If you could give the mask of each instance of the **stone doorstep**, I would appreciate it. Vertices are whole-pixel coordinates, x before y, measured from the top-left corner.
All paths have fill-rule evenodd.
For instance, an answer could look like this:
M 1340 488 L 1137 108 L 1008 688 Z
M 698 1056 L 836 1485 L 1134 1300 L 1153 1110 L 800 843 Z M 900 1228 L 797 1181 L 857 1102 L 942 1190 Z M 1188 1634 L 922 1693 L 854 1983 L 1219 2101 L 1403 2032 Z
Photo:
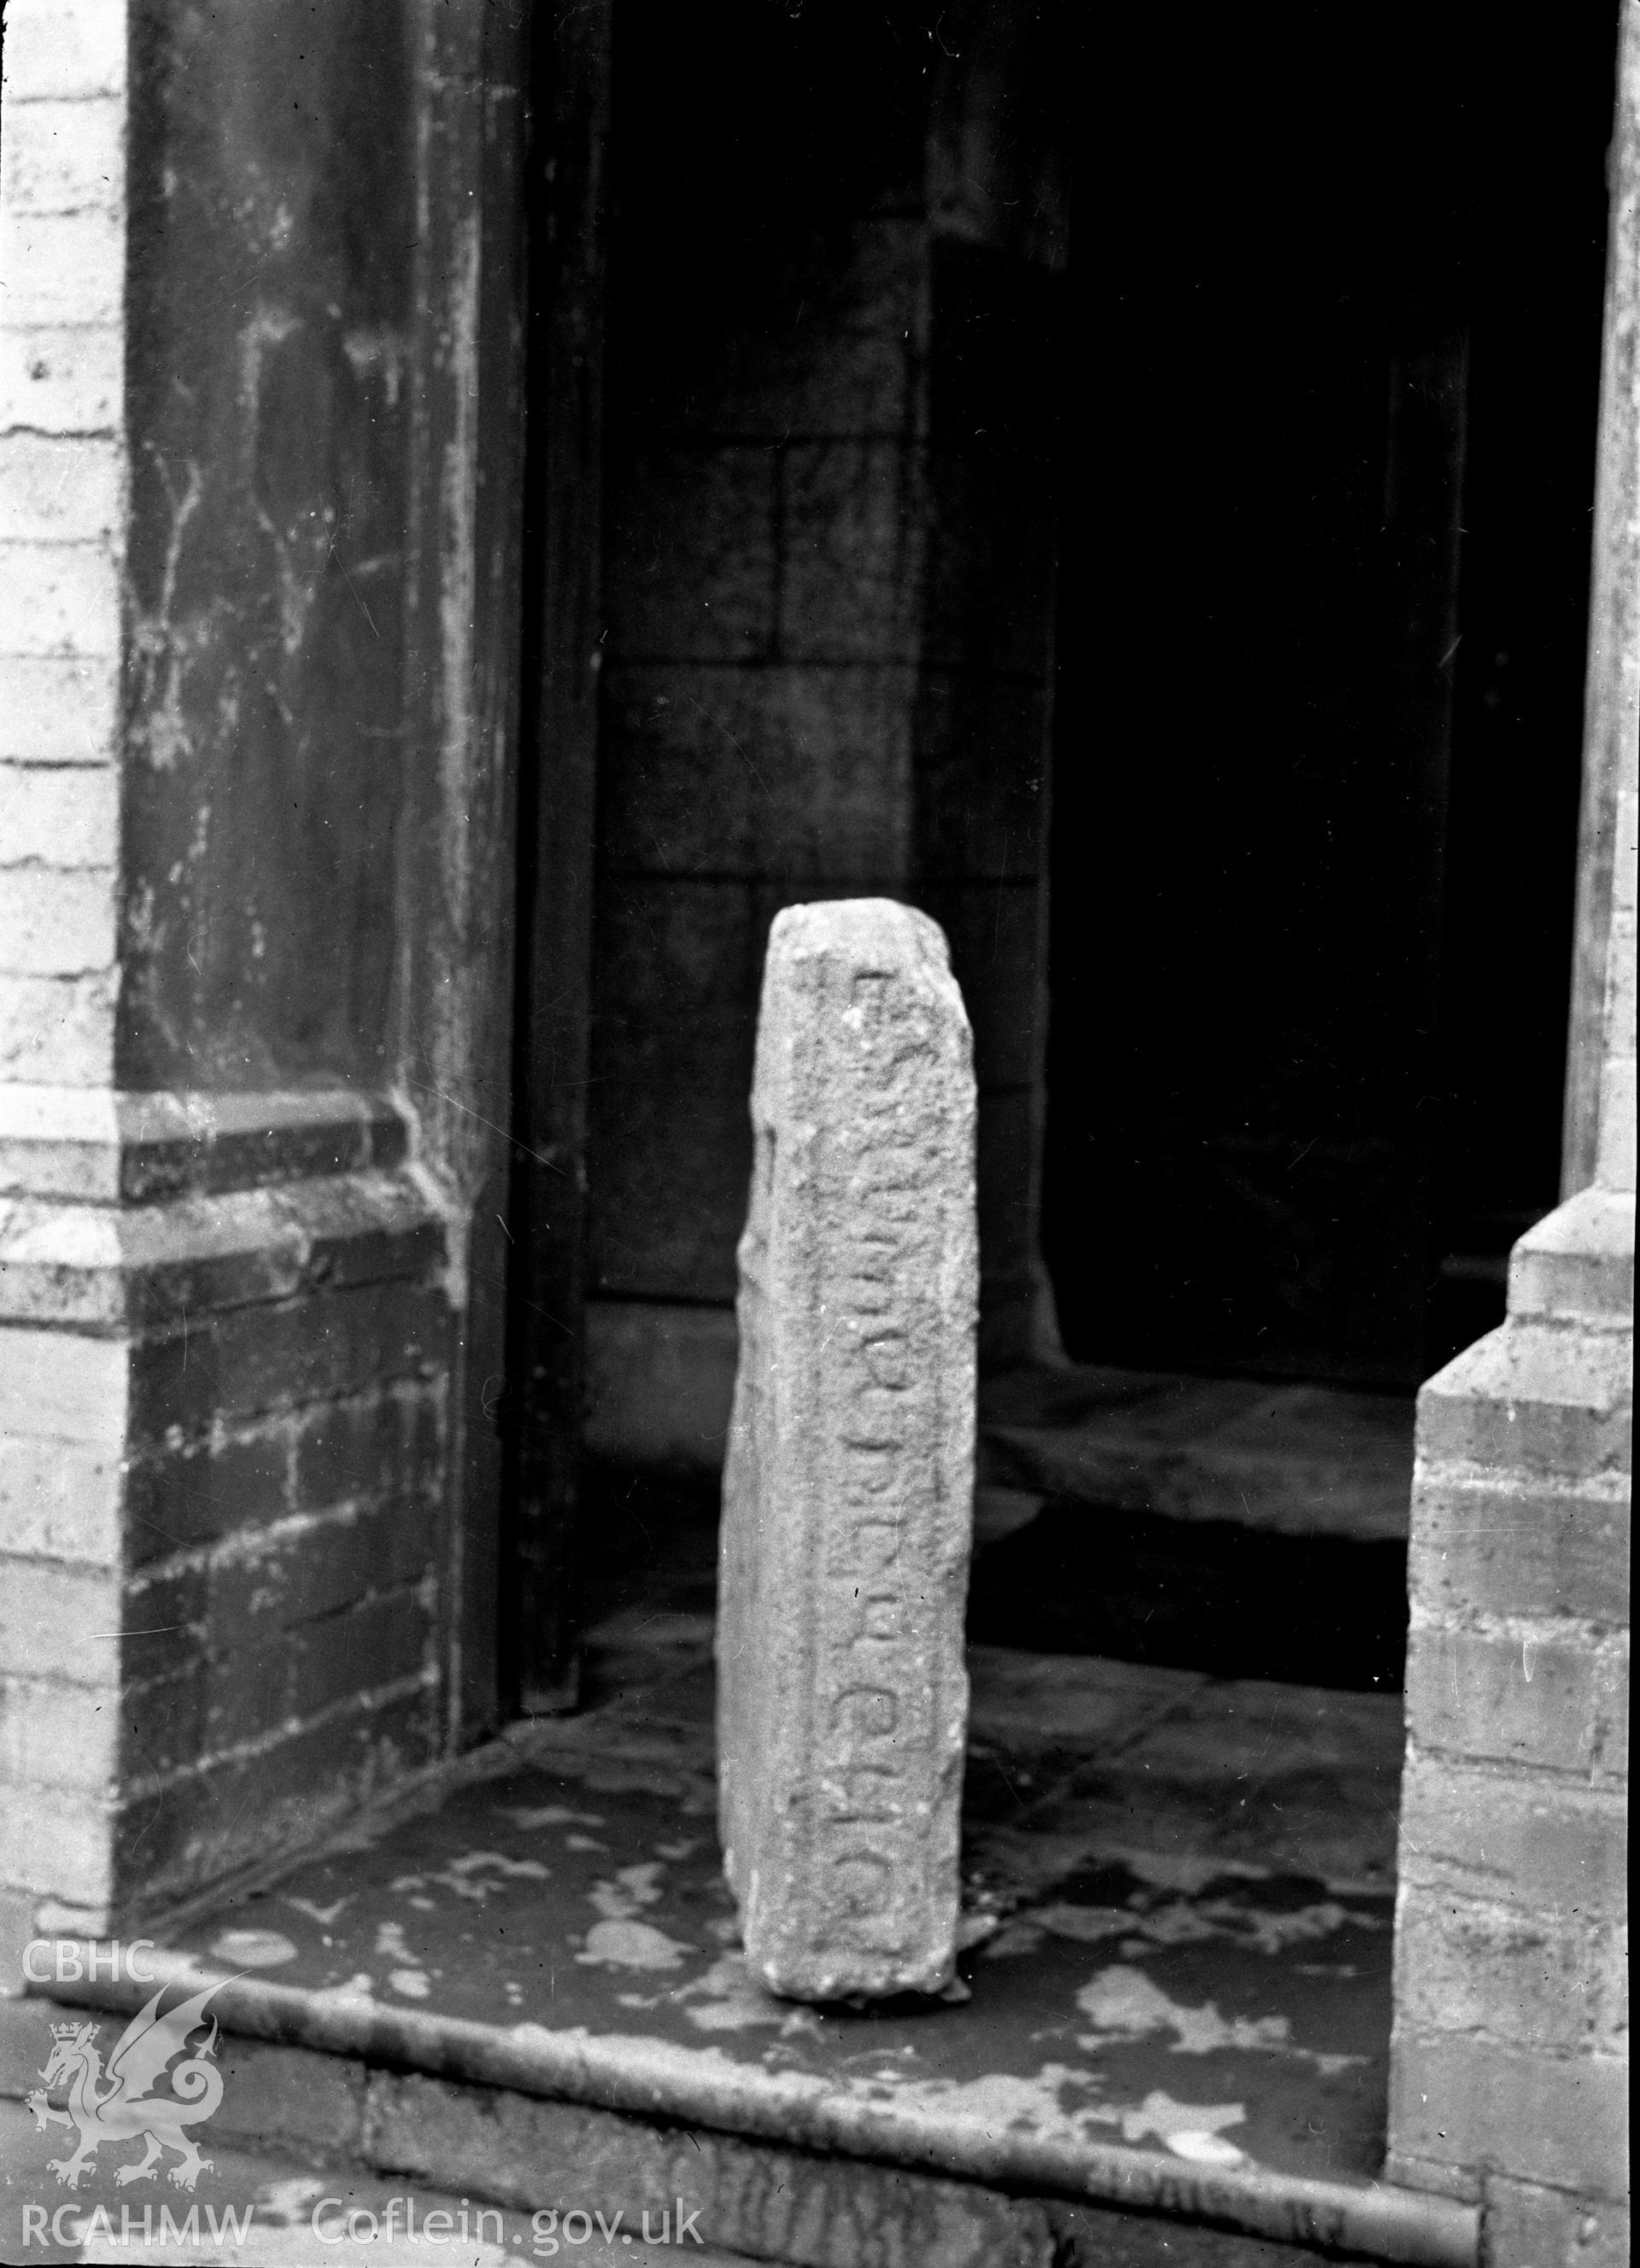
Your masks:
M 980 1388 L 978 1518 L 982 1542 L 994 1542 L 1032 1516 L 1045 1497 L 1304 1535 L 1331 1535 L 1368 1542 L 1407 1540 L 1413 1459 L 1414 1399 L 1328 1388 L 1060 1364 L 1023 1366 L 986 1377 Z M 728 1307 L 696 1308 L 595 1299 L 588 1306 L 589 1448 L 608 1463 L 709 1478 L 720 1470 L 735 1366 L 735 1319 Z
M 49 2169 L 52 2132 L 41 2133 L 22 2102 L 0 2093 L 0 2239 L 8 2257 L 63 2263 L 96 2260 L 101 2233 L 93 2225 L 99 2205 L 107 2213 L 115 2253 L 100 2253 L 144 2268 L 175 2262 L 206 2268 L 314 2268 L 316 2220 L 327 2245 L 351 2221 L 346 2257 L 373 2268 L 423 2268 L 445 2257 L 469 2268 L 494 2268 L 543 2257 L 545 2247 L 529 2213 L 491 2208 L 490 2200 L 344 2161 L 314 2151 L 229 2139 L 220 2116 L 206 2145 L 209 2175 L 193 2195 L 166 2189 L 113 2192 L 101 2182 L 77 2192 L 63 2190 Z M 642 2241 L 643 2220 L 605 2213 L 609 2240 L 595 2228 L 585 2249 L 559 2241 L 558 2258 L 621 2263 L 621 2268 L 658 2268 L 680 2256 L 671 2248 L 676 2197 L 649 2203 L 652 2221 L 665 2216 L 660 2242 Z M 709 2243 L 693 2244 L 698 2228 L 684 2236 L 684 2256 L 701 2268 L 752 2268 L 747 2256 Z M 0 1999 L 0 2061 L 10 2066 L 8 2014 L 18 2004 Z M 49 2233 L 53 2219 L 66 2207 L 63 2235 L 80 2238 L 58 2246 Z M 31 2209 L 46 2215 L 44 2242 L 23 2217 Z M 162 2216 L 166 2211 L 183 2238 L 170 2242 Z M 187 2233 L 190 2212 L 198 2220 L 197 2239 Z M 209 2240 L 213 2218 L 224 2241 Z M 145 2210 L 151 2238 L 142 2236 Z M 376 2233 L 357 2220 L 369 2215 Z
M 1402 2189 L 1310 2181 L 1260 2169 L 1202 2169 L 1114 2144 L 1069 2151 L 966 2120 L 909 2119 L 844 2102 L 791 2097 L 776 2085 L 701 2085 L 657 2055 L 619 2041 L 538 2034 L 526 2044 L 506 2030 L 216 1971 L 183 1955 L 149 1955 L 154 1983 L 195 1991 L 224 1977 L 211 2006 L 222 2023 L 224 2066 L 253 2105 L 217 2131 L 241 2145 L 293 2150 L 379 2176 L 402 2175 L 523 2211 L 573 2201 L 610 2215 L 639 2196 L 680 2190 L 716 2244 L 808 2268 L 834 2268 L 878 2257 L 861 2241 L 891 2228 L 910 2243 L 905 2256 L 985 2268 L 1123 2257 L 1093 2246 L 1131 2214 L 1262 2239 L 1245 2268 L 1340 2258 L 1429 2268 L 1476 2268 L 1479 2220 L 1473 2206 Z M 5 2091 L 21 2093 L 36 2043 L 27 2021 L 44 2000 L 78 2011 L 135 2014 L 151 1988 L 104 1977 L 0 2003 Z
M 1364 1542 L 1406 1541 L 1413 1469 L 1414 1399 L 1328 1388 L 1082 1366 L 1014 1371 L 989 1381 L 981 1392 L 982 1477 L 988 1485 L 1193 1521 L 1217 1521 L 1297 1535 L 1333 1535 Z
M 235 2088 L 247 2139 L 517 2204 L 580 2198 L 570 2174 L 597 2164 L 604 2212 L 643 2192 L 705 2180 L 718 2243 L 817 2268 L 890 2259 L 1111 2263 L 1200 2262 L 1200 2268 L 1274 2268 L 1324 2256 L 1444 2264 L 1476 2259 L 1474 2207 L 1357 2178 L 1315 2179 L 1253 2158 L 1229 2167 L 1112 2141 L 1031 2130 L 1023 2120 L 838 2085 L 790 2056 L 702 2054 L 688 2021 L 672 2040 L 652 2036 L 664 2014 L 625 2015 L 602 1970 L 567 1969 L 548 2021 L 515 2022 L 528 2009 L 455 1971 L 437 1992 L 463 2006 L 440 2014 L 346 1987 L 380 1915 L 369 1900 L 329 1955 L 328 1900 L 406 1863 L 433 1868 L 465 1847 L 493 1782 L 581 1759 L 632 1774 L 644 1761 L 698 1787 L 686 1812 L 710 1811 L 711 1708 L 705 1617 L 632 1615 L 599 1632 L 592 1663 L 611 1697 L 580 1719 L 521 1727 L 390 1803 L 310 1868 L 300 1916 L 278 1901 L 280 1926 L 307 1942 L 306 1986 L 250 1972 L 225 1982 L 212 2007 L 243 2069 Z M 1381 1697 L 1214 1682 L 1196 1674 L 972 1649 L 975 1749 L 1045 1790 L 1030 1816 L 1060 1803 L 1066 1759 L 1096 1755 L 1130 1779 L 1106 1797 L 1103 1848 L 1119 1849 L 1136 1798 L 1148 1806 L 1147 1847 L 1222 1881 L 1218 1857 L 1203 1870 L 1204 1810 L 1231 1776 L 1254 1804 L 1213 1833 L 1230 1874 L 1317 1874 L 1383 1900 L 1382 1800 L 1356 1789 L 1337 1836 L 1328 1824 L 1347 1791 L 1343 1781 L 1299 1832 L 1295 1792 L 1391 1743 L 1395 1709 Z M 245 1911 L 244 1884 L 150 1927 L 195 1948 L 155 1956 L 156 1971 L 179 1979 L 230 1977 L 214 1939 L 223 1918 L 272 1919 L 273 1904 Z M 0 2031 L 17 2038 L 0 2092 L 37 2084 L 39 2001 L 0 2001 Z M 1011 1953 L 979 1993 L 1031 2036 L 1031 1962 Z M 64 2004 L 134 2010 L 148 1990 L 106 1979 L 52 1988 Z M 1227 2007 L 1287 2005 L 1243 1994 L 1223 1969 L 1189 1985 L 1159 1948 L 1147 1969 L 1195 1999 L 1220 1977 Z M 986 2022 L 966 2051 L 988 2070 L 1020 2068 Z M 1119 2095 L 1155 2083 L 1123 2063 L 1119 2042 L 1103 2063 Z M 522 1889 L 492 1909 L 510 1945 L 529 1918 Z M 1255 2057 L 1200 2083 L 1233 2092 L 1259 2084 Z M 1047 1876 L 1064 1876 L 1066 1836 L 1037 1837 Z M 566 1845 L 552 1849 L 555 1896 L 576 1903 Z M 1336 2116 L 1300 2077 L 1284 2101 Z M 936 2021 L 949 2042 L 976 2020 L 961 2008 Z M 544 1917 L 564 1962 L 573 1959 L 557 1908 Z M 680 1910 L 679 1934 L 699 1934 L 699 1904 Z M 616 1833 L 622 1798 L 592 1794 Z M 996 1847 L 1022 1845 L 1010 1808 Z M 401 1896 L 380 1910 L 420 1926 Z

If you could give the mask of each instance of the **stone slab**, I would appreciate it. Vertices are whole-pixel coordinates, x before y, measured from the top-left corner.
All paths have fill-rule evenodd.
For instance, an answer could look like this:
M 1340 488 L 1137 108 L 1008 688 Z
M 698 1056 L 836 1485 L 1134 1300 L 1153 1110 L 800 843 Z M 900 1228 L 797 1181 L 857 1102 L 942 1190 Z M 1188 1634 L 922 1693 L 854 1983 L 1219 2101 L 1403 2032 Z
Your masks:
M 968 1698 L 961 1645 L 972 1518 L 978 1259 L 974 1182 L 975 1103 L 970 1029 L 938 924 L 893 901 L 865 899 L 790 908 L 774 920 L 765 963 L 752 1103 L 755 1151 L 750 1215 L 740 1248 L 740 1359 L 725 1476 L 718 1624 L 720 1830 L 752 1974 L 774 1992 L 811 2001 L 942 1991 L 952 1981 L 958 1896 L 958 1822 Z
M 1097 1366 L 1022 1369 L 990 1382 L 983 1410 L 989 1479 L 1082 1503 L 1186 1521 L 1216 1521 L 1296 1536 L 1336 1535 L 1364 1542 L 1401 1542 L 1407 1537 L 1413 1467 L 1414 1406 L 1411 1398 Z

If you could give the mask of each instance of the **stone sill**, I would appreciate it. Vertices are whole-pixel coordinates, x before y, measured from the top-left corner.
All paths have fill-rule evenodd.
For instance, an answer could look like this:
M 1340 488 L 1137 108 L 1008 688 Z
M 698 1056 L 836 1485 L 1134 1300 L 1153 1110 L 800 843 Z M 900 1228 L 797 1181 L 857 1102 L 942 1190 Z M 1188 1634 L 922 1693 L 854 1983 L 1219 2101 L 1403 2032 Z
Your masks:
M 359 2060 L 368 2068 L 413 2072 L 895 2168 L 985 2183 L 1007 2194 L 1108 2205 L 1361 2259 L 1423 2268 L 1477 2268 L 1478 2213 L 1452 2199 L 1385 2184 L 1330 2183 L 1254 2168 L 1203 2170 L 1119 2144 L 1059 2146 L 971 2117 L 898 2115 L 812 2088 L 692 2070 L 686 2056 L 669 2057 L 654 2043 L 504 2029 L 240 1977 L 181 1955 L 154 1954 L 151 1983 L 189 1993 L 217 1983 L 212 2009 L 227 2035 Z M 134 2014 L 148 1998 L 145 1987 L 98 1981 L 40 1994 L 62 2004 Z
M 1413 1399 L 1335 1388 L 1087 1366 L 1021 1368 L 986 1381 L 980 1392 L 982 1471 L 987 1483 L 1095 1506 L 1186 1521 L 1223 1522 L 1295 1536 L 1333 1535 L 1367 1543 L 1406 1540 L 1413 1469 Z

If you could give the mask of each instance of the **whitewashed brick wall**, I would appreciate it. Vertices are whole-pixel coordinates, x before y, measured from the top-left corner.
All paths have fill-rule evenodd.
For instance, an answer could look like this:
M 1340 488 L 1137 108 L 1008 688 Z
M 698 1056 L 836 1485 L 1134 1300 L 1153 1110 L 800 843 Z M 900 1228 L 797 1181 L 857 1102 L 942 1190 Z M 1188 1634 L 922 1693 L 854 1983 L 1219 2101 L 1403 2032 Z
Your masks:
M 115 995 L 122 594 L 127 466 L 122 423 L 125 242 L 126 11 L 122 0 L 14 0 L 7 11 L 0 162 L 0 1084 L 86 1087 L 111 1080 Z
M 1604 1188 L 1632 1192 L 1636 1188 L 1636 867 L 1640 861 L 1640 794 L 1636 789 L 1636 766 L 1640 762 L 1640 700 L 1631 711 L 1631 725 L 1617 795 L 1612 917 L 1607 968 L 1607 989 L 1597 1178 Z M 1636 541 L 1636 556 L 1640 561 L 1640 541 Z
M 113 1049 L 116 965 L 122 600 L 127 477 L 123 416 L 127 18 L 122 0 L 11 0 L 0 88 L 0 1134 L 66 1125 L 88 1108 L 112 1120 Z M 0 1328 L 0 1545 L 6 1556 L 0 1620 L 0 1885 L 38 1882 L 71 1907 L 97 1912 L 108 1894 L 108 1837 L 102 1813 L 117 1738 L 121 1478 L 128 1395 L 128 1351 L 122 1341 L 13 1324 Z M 31 1904 L 0 1888 L 0 1938 L 31 1926 Z M 0 1221 L 9 1213 L 10 1171 L 0 1174 Z M 15 1962 L 5 1961 L 0 1990 L 14 1989 Z

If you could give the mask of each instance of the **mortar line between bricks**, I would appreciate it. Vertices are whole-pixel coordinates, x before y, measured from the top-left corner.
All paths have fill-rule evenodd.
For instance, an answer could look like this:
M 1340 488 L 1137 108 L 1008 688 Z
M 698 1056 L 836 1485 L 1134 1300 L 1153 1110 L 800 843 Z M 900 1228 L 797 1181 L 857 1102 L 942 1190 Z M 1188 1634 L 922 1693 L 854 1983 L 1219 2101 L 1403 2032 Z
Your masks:
M 440 1674 L 436 1663 L 385 1684 L 341 1697 L 310 1716 L 284 1723 L 272 1729 L 163 1773 L 131 1781 L 120 1795 L 117 1810 L 122 1815 L 137 1803 L 148 1801 L 193 1784 L 233 1765 L 255 1761 L 351 1713 L 371 1714 L 394 1701 L 437 1687 Z
M 144 1926 L 163 1934 L 175 1933 L 260 1888 L 271 1887 L 333 1846 L 338 1833 L 379 1837 L 409 1816 L 437 1807 L 461 1788 L 506 1775 L 530 1761 L 543 1729 L 559 1720 L 542 1720 L 536 1725 L 520 1719 L 503 1728 L 498 1736 L 457 1756 L 441 1756 L 414 1770 L 349 1815 L 344 1828 L 334 1818 L 321 1821 L 308 1836 L 292 1839 L 277 1853 L 259 1856 L 186 1896 L 134 1900 L 127 1918 L 128 1927 Z
M 113 756 L 63 757 L 0 754 L 0 769 L 23 774 L 33 772 L 53 775 L 78 773 L 115 775 L 120 770 L 118 760 Z M 80 1137 L 80 1140 L 101 1140 L 100 1137 Z M 45 1138 L 11 1136 L 7 1139 Z M 55 1138 L 74 1139 L 72 1136 Z
M 113 877 L 116 870 L 111 859 L 66 861 L 31 853 L 18 858 L 0 858 L 0 872 L 11 875 L 39 874 L 51 876 L 94 874 Z
M 64 334 L 78 336 L 115 335 L 122 333 L 122 326 L 116 318 L 85 318 L 66 313 L 61 319 L 43 321 L 17 321 L 0 319 L 0 336 L 20 340 Z M 61 429 L 71 431 L 78 429 Z
M 70 1572 L 88 1572 L 118 1578 L 122 1572 L 122 1560 L 116 1556 L 94 1559 L 65 1552 L 15 1548 L 8 1543 L 0 1540 L 0 1567 L 15 1565 L 60 1569 Z M 117 1451 L 109 1451 L 111 1461 L 117 1461 Z
M 124 1577 L 124 1594 L 129 1599 L 181 1573 L 224 1570 L 278 1554 L 279 1547 L 324 1528 L 351 1526 L 401 1508 L 409 1500 L 432 1507 L 440 1498 L 438 1480 L 425 1478 L 404 1486 L 353 1497 L 312 1507 L 300 1507 L 185 1544 L 171 1556 L 142 1562 Z M 30 1555 L 30 1564 L 38 1564 L 46 1555 Z M 370 1595 L 389 1595 L 386 1590 Z
M 225 1425 L 220 1435 L 210 1431 L 181 1436 L 176 1440 L 144 1444 L 127 1459 L 129 1469 L 141 1471 L 179 1456 L 274 1438 L 283 1433 L 294 1419 L 356 1410 L 366 1411 L 390 1395 L 399 1399 L 412 1394 L 436 1397 L 444 1381 L 442 1373 L 433 1375 L 403 1373 L 340 1394 L 321 1395 L 299 1403 L 248 1412 Z
M 1570 1767 L 1540 1762 L 1536 1759 L 1420 1744 L 1415 1753 L 1421 1758 L 1482 1769 L 1491 1775 L 1501 1771 L 1514 1775 L 1522 1790 L 1550 1794 L 1557 1789 L 1574 1790 L 1592 1794 L 1626 1793 L 1628 1774 L 1596 1764 L 1591 1767 Z
M 9 534 L 0 536 L 0 552 L 28 556 L 43 553 L 55 555 L 66 552 L 93 553 L 109 559 L 111 563 L 117 562 L 116 530 L 92 535 L 59 535 Z M 75 444 L 88 437 L 77 435 L 70 437 Z M 41 658 L 58 658 L 53 652 Z
M 73 105 L 77 107 L 100 104 L 124 108 L 129 99 L 126 86 L 86 89 L 77 92 L 30 92 L 26 85 L 18 89 L 9 76 L 3 87 L 7 106 L 21 110 L 41 107 Z
M 107 197 L 85 197 L 78 204 L 15 204 L 16 221 L 25 225 L 31 220 L 111 220 L 116 227 L 125 219 L 125 204 L 110 204 Z M 82 324 L 82 329 L 91 329 L 91 324 Z
M 402 1497 L 382 1497 L 354 1517 L 329 1517 L 329 1510 L 307 1517 L 294 1515 L 264 1528 L 238 1528 L 224 1542 L 244 1545 L 234 1551 L 218 1551 L 207 1543 L 179 1552 L 167 1560 L 146 1560 L 139 1571 L 125 1579 L 125 1598 L 132 1599 L 187 1574 L 230 1574 L 240 1567 L 252 1567 L 262 1560 L 282 1560 L 292 1543 L 330 1528 L 357 1527 L 373 1513 L 392 1513 L 402 1506 Z M 359 1596 L 292 1624 L 280 1624 L 285 1635 L 312 1629 L 368 1599 L 392 1599 L 422 1583 L 423 1573 L 358 1593 Z M 102 1631 L 102 1638 L 152 1638 L 152 1631 Z M 169 1623 L 166 1629 L 207 1629 L 209 1615 L 195 1622 Z M 437 1500 L 431 1490 L 421 1498 L 426 1511 L 433 1511 Z M 434 1561 L 429 1546 L 429 1565 Z

